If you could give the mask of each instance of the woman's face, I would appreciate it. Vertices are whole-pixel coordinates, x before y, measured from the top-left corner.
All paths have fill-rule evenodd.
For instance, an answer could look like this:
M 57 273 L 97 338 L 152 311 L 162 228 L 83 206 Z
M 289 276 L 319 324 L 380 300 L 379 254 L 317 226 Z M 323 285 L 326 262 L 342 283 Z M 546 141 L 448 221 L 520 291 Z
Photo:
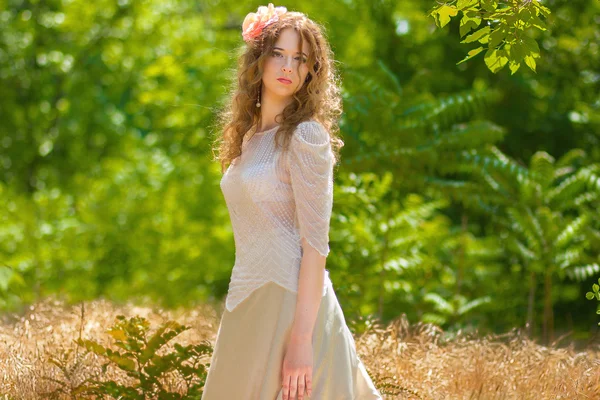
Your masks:
M 262 80 L 266 90 L 277 96 L 284 97 L 288 97 L 299 90 L 305 82 L 308 71 L 307 61 L 310 49 L 308 44 L 305 40 L 303 44 L 302 54 L 300 54 L 299 43 L 299 35 L 297 31 L 292 28 L 285 28 L 281 32 L 279 37 L 275 44 L 271 54 L 267 57 L 264 67 Z M 288 83 L 277 80 L 281 78 L 288 78 Z

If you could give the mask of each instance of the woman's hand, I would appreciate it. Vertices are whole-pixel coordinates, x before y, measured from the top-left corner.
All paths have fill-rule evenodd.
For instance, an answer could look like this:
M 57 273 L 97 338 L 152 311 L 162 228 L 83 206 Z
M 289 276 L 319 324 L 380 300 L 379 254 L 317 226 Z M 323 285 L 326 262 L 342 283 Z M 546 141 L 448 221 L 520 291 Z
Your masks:
M 283 400 L 295 400 L 298 394 L 297 400 L 304 400 L 305 389 L 310 398 L 312 391 L 313 348 L 311 337 L 305 338 L 291 337 L 287 347 L 283 362 L 282 371 L 282 377 L 283 381 L 282 388 Z

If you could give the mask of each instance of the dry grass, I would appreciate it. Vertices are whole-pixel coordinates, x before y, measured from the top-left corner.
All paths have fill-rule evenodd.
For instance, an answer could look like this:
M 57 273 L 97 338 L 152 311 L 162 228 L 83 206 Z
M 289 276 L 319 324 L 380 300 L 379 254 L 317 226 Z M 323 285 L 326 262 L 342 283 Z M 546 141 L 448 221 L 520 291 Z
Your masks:
M 405 318 L 400 318 L 386 327 L 375 326 L 355 340 L 362 360 L 379 388 L 386 384 L 396 385 L 395 394 L 384 395 L 384 399 L 483 399 L 487 400 L 516 399 L 600 399 L 600 346 L 594 346 L 586 351 L 575 351 L 572 346 L 562 348 L 541 346 L 527 339 L 516 330 L 502 336 L 479 338 L 461 334 L 451 341 L 443 341 L 443 331 L 433 325 L 409 325 Z M 30 308 L 25 315 L 18 317 L 5 316 L 0 329 L 0 394 L 2 399 L 38 399 L 58 386 L 50 378 L 75 386 L 87 378 L 97 376 L 126 384 L 131 382 L 118 370 L 109 368 L 104 374 L 100 369 L 100 359 L 92 353 L 87 354 L 72 341 L 80 337 L 95 340 L 108 347 L 112 339 L 105 332 L 119 313 L 128 317 L 137 315 L 147 318 L 153 328 L 168 320 L 175 320 L 192 328 L 173 339 L 180 344 L 198 343 L 206 338 L 214 343 L 221 312 L 208 305 L 189 310 L 175 311 L 155 310 L 127 305 L 120 308 L 101 300 L 78 306 L 66 307 L 56 300 L 49 299 Z M 48 360 L 51 355 L 63 361 L 67 368 L 63 371 Z M 165 386 L 173 391 L 179 391 L 181 384 L 174 379 Z

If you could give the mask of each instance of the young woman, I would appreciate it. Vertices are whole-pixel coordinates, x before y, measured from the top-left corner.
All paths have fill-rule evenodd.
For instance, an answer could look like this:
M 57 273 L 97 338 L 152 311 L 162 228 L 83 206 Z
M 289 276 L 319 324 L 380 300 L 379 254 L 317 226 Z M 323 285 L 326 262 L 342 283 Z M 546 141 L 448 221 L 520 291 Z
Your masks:
M 274 7 L 271 3 L 246 16 L 241 33 L 247 45 L 239 61 L 236 90 L 220 115 L 222 129 L 219 150 L 223 175 L 220 184 L 231 219 L 236 249 L 235 261 L 202 400 L 287 400 L 304 399 L 333 400 L 369 400 L 382 398 L 357 355 L 352 333 L 347 326 L 325 265 L 329 249 L 328 233 L 333 201 L 333 170 L 342 141 L 335 135 L 336 118 L 341 114 L 340 92 L 329 46 L 320 26 L 299 12 L 288 12 L 285 7 Z

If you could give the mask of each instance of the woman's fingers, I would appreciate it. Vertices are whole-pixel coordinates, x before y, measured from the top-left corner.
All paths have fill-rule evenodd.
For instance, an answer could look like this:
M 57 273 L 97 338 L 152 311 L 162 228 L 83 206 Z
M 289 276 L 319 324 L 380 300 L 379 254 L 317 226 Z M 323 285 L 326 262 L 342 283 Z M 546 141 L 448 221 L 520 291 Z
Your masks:
M 298 385 L 298 389 L 297 387 L 298 393 L 298 400 L 302 400 L 304 399 L 305 389 L 305 374 L 301 374 L 300 376 L 299 374 Z
M 305 379 L 306 385 L 306 391 L 309 398 L 312 396 L 312 372 L 307 373 Z
M 282 388 L 282 396 L 283 400 L 289 400 L 290 377 L 289 375 L 284 373 Z
M 298 385 L 298 375 L 294 373 L 294 374 L 291 375 L 290 390 L 289 394 L 290 396 L 290 400 L 296 400 L 297 389 Z
M 283 400 L 296 400 L 296 396 L 298 384 L 298 375 L 292 373 L 292 374 L 287 375 L 287 378 L 284 378 L 283 391 Z
M 282 396 L 283 400 L 305 400 L 304 397 L 305 393 L 310 398 L 312 395 L 312 374 L 310 372 L 306 374 L 284 373 L 282 388 Z
M 312 387 L 309 391 L 308 386 L 308 382 L 312 383 L 307 375 L 302 374 L 300 375 L 291 374 L 284 378 L 282 396 L 283 400 L 305 400 L 304 397 L 306 393 L 309 398 L 312 394 Z

